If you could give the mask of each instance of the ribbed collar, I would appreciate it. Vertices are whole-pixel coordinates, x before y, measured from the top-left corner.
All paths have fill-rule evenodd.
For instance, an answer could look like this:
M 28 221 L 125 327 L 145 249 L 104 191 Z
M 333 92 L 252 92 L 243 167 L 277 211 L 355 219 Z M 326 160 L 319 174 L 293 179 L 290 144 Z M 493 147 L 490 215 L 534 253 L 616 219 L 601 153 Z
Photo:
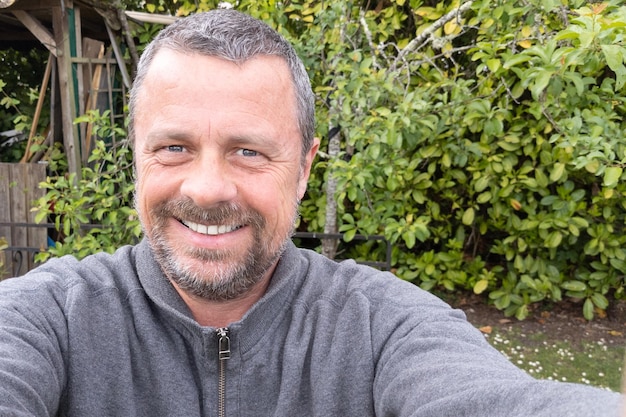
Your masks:
M 305 277 L 308 266 L 308 261 L 290 241 L 277 266 L 265 295 L 244 315 L 241 320 L 228 326 L 231 331 L 233 342 L 238 344 L 243 355 L 257 343 L 266 337 L 270 337 L 280 324 L 291 307 L 291 302 Z M 138 276 L 141 284 L 149 298 L 163 311 L 165 317 L 175 326 L 184 328 L 185 332 L 191 335 L 199 336 L 213 329 L 200 326 L 193 318 L 189 309 L 171 283 L 163 273 L 157 263 L 148 242 L 145 239 L 134 248 Z

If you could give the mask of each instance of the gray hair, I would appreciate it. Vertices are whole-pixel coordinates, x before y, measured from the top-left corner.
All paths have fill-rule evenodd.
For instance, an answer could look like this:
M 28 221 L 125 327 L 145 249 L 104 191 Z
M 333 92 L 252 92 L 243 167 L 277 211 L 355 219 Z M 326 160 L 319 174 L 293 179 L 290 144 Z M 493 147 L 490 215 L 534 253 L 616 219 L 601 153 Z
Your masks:
M 287 64 L 293 81 L 297 104 L 298 125 L 302 136 L 302 158 L 312 146 L 315 130 L 315 100 L 308 75 L 302 62 L 289 42 L 273 29 L 261 21 L 235 10 L 217 9 L 207 12 L 194 14 L 176 21 L 161 31 L 145 49 L 138 64 L 136 76 L 130 93 L 128 134 L 132 144 L 135 139 L 134 125 L 138 95 L 151 63 L 158 51 L 163 48 L 169 48 L 175 51 L 194 53 L 216 57 L 238 63 L 242 63 L 252 58 L 265 55 L 282 57 Z

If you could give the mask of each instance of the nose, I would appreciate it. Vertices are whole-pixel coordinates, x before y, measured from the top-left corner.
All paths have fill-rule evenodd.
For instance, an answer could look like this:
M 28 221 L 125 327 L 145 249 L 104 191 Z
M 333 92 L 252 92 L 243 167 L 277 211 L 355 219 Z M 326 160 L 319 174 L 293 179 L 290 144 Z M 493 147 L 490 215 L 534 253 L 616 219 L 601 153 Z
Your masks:
M 215 155 L 207 155 L 195 160 L 186 174 L 181 186 L 181 191 L 182 196 L 188 197 L 199 207 L 204 207 L 208 208 L 221 203 L 230 202 L 237 196 L 237 186 L 233 180 L 234 178 L 232 170 L 228 163 L 225 159 Z

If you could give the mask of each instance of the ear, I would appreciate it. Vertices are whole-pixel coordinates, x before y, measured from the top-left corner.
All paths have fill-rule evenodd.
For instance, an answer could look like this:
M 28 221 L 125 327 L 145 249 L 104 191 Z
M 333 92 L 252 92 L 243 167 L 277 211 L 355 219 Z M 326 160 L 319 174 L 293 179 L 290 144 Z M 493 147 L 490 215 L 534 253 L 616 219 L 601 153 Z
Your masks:
M 320 146 L 320 142 L 319 138 L 314 138 L 313 143 L 310 149 L 307 153 L 301 170 L 298 186 L 298 199 L 300 200 L 303 198 L 307 188 L 307 184 L 310 174 L 312 163 Z

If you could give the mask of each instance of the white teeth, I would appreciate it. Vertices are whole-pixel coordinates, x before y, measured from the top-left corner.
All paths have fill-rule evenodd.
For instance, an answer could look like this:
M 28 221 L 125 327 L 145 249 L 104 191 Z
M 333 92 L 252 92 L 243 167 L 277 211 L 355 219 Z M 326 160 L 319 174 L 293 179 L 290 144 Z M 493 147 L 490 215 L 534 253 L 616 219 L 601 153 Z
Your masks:
M 198 233 L 209 235 L 215 235 L 227 233 L 235 230 L 239 228 L 239 226 L 213 225 L 204 225 L 188 221 L 182 221 L 182 223 L 190 229 Z

